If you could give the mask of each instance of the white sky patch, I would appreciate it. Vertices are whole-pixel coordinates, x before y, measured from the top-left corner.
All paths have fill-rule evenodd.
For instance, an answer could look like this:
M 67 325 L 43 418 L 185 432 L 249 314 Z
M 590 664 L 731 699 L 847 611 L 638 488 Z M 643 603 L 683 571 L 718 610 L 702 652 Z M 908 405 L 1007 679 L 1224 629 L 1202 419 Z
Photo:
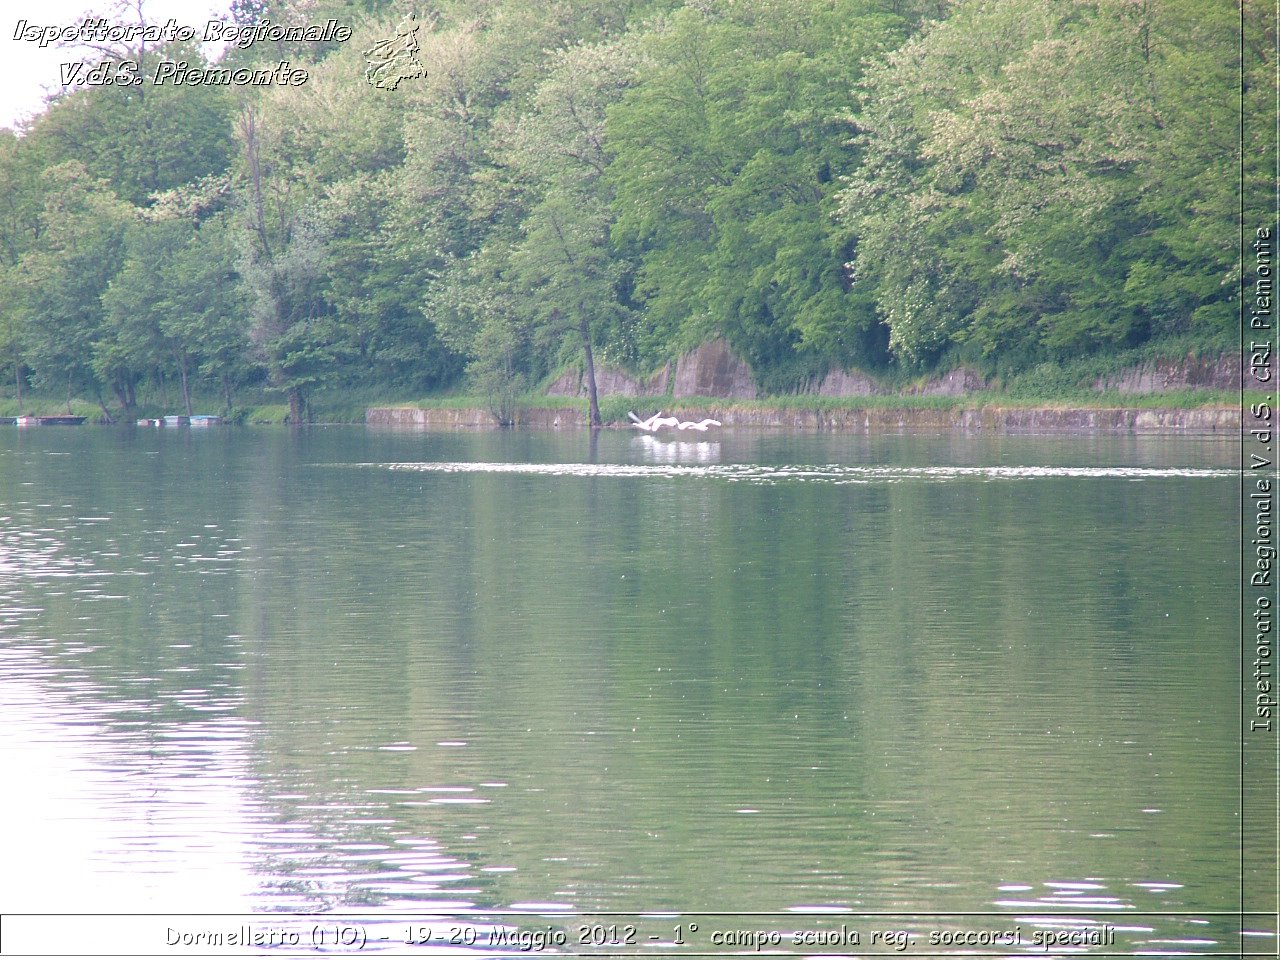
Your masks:
M 29 26 L 62 27 L 78 25 L 88 16 L 101 16 L 110 24 L 128 25 L 136 20 L 120 20 L 111 10 L 114 5 L 108 2 L 95 3 L 91 0 L 23 0 L 18 3 L 5 3 L 0 18 L 0 127 L 11 127 L 43 111 L 46 97 L 61 90 L 61 63 L 83 59 L 88 63 L 96 63 L 99 58 L 94 51 L 83 52 L 51 45 L 41 48 L 39 41 L 15 40 L 13 35 L 24 18 Z M 172 17 L 179 26 L 191 26 L 201 36 L 208 21 L 226 15 L 230 0 L 147 0 L 144 9 L 149 22 L 160 25 Z

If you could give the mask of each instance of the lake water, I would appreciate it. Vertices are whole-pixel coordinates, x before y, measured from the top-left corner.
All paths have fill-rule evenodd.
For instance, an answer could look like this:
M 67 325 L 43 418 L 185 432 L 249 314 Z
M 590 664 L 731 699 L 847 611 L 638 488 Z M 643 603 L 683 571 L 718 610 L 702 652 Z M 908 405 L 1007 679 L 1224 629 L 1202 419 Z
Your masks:
M 911 930 L 1043 929 L 1110 923 L 1118 950 L 1229 954 L 1240 941 L 1239 899 L 1238 688 L 1238 444 L 1224 439 L 851 436 L 726 433 L 718 442 L 670 443 L 624 433 L 395 433 L 352 428 L 111 431 L 107 428 L 0 430 L 0 758 L 6 771 L 0 900 L 10 912 L 337 912 L 379 919 L 459 916 L 510 923 L 511 915 L 757 912 L 749 926 L 794 930 L 851 915 L 916 914 Z

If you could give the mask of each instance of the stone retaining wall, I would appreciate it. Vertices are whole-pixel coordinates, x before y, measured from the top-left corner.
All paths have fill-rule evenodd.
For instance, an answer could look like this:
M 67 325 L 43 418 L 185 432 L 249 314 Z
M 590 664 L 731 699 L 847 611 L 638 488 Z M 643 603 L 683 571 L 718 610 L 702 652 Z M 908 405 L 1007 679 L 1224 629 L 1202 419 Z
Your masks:
M 1191 355 L 1181 358 L 1156 360 L 1127 368 L 1107 377 L 1100 378 L 1093 384 L 1096 390 L 1111 390 L 1123 393 L 1150 393 L 1181 389 L 1221 389 L 1225 390 L 1258 389 L 1260 385 L 1251 379 L 1239 356 L 1223 355 L 1215 357 L 1203 357 Z
M 676 405 L 664 412 L 693 420 L 709 417 L 720 420 L 727 427 L 772 428 L 853 432 L 912 430 L 1024 433 L 1232 433 L 1241 429 L 1241 411 L 1231 407 L 1187 409 L 1077 408 L 988 408 L 964 409 L 873 408 L 840 410 L 699 408 L 686 410 Z M 428 409 L 413 407 L 386 407 L 367 410 L 366 421 L 368 425 L 438 429 L 496 428 L 495 418 L 482 408 Z M 523 409 L 516 413 L 516 426 L 537 429 L 585 428 L 588 422 L 584 411 L 566 409 Z M 630 424 L 613 424 L 624 429 Z

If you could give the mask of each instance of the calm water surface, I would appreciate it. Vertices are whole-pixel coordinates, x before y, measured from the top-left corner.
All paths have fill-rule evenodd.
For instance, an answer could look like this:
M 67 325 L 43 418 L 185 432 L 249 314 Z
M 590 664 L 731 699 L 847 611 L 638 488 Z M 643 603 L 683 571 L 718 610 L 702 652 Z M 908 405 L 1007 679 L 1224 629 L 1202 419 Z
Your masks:
M 1217 439 L 726 435 L 718 442 L 672 444 L 627 434 L 381 433 L 363 429 L 138 431 L 5 428 L 0 434 L 0 757 L 7 774 L 0 897 L 10 911 L 264 911 L 564 908 L 601 911 L 994 911 L 1025 919 L 1065 908 L 1115 914 L 1122 949 L 1193 953 L 1231 950 L 1240 928 L 1212 915 L 1238 902 L 1235 604 L 1236 445 Z

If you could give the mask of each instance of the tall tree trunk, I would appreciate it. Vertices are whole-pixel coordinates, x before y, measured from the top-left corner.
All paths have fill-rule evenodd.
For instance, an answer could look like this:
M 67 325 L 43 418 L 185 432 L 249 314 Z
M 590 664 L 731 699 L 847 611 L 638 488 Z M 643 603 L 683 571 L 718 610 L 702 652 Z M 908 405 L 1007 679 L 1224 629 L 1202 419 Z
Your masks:
M 187 416 L 191 417 L 193 413 L 189 385 L 188 371 L 186 358 L 184 356 L 179 362 L 179 367 L 184 404 Z
M 122 407 L 122 413 L 126 420 L 132 419 L 131 404 L 130 406 L 125 382 L 117 378 L 112 381 L 112 389 Z
M 602 418 L 600 413 L 589 326 L 586 317 L 585 310 L 580 306 L 579 330 L 582 338 L 585 358 L 585 369 L 584 374 L 587 388 L 589 403 L 589 418 L 590 426 L 594 428 L 602 426 Z
M 240 117 L 239 128 L 244 140 L 252 190 L 253 212 L 253 224 L 267 262 L 273 261 L 272 247 L 269 241 L 265 218 L 265 206 L 262 185 L 262 175 L 260 159 L 260 141 L 257 123 L 256 111 L 252 106 L 244 110 Z
M 230 415 L 232 408 L 232 394 L 230 386 L 229 379 L 225 373 L 221 378 L 224 402 L 224 414 Z
M 16 396 L 19 416 L 23 414 L 23 388 L 22 365 L 20 360 L 15 359 L 14 366 L 15 372 Z
M 248 168 L 252 206 L 251 226 L 256 235 L 258 249 L 253 252 L 253 259 L 266 269 L 268 276 L 264 295 L 270 315 L 264 320 L 255 321 L 250 338 L 261 342 L 266 348 L 269 379 L 277 382 L 283 379 L 282 360 L 278 347 L 271 346 L 287 328 L 285 292 L 280 271 L 275 263 L 272 243 L 266 220 L 262 165 L 260 156 L 261 140 L 256 110 L 251 106 L 241 112 L 238 128 L 244 143 L 246 161 Z M 302 402 L 299 392 L 291 388 L 289 392 L 290 422 L 296 425 L 302 422 Z M 287 239 L 281 238 L 282 246 L 287 246 Z
M 95 387 L 95 392 L 97 400 L 102 411 L 105 423 L 110 424 L 116 423 L 103 399 L 100 385 Z M 68 404 L 68 413 L 70 413 L 70 404 Z

